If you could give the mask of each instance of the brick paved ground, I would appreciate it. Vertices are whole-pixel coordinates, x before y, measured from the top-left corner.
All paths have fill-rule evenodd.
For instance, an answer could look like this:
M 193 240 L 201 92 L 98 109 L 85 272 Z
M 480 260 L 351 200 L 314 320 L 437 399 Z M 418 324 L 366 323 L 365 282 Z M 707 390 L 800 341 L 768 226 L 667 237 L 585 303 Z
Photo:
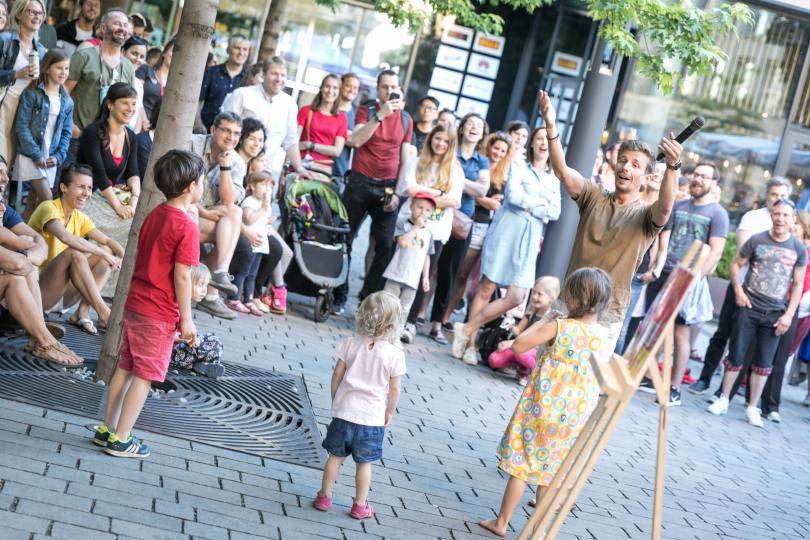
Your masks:
M 497 468 L 495 448 L 519 395 L 516 383 L 483 367 L 469 368 L 421 336 L 406 351 L 409 366 L 398 411 L 387 434 L 383 461 L 374 465 L 370 499 L 377 516 L 361 523 L 347 516 L 353 492 L 353 465 L 347 462 L 335 491 L 335 504 L 329 513 L 316 512 L 310 503 L 321 482 L 318 471 L 143 432 L 154 453 L 145 462 L 117 460 L 101 453 L 91 442 L 84 425 L 91 420 L 8 401 L 0 401 L 0 539 L 192 539 L 229 540 L 327 538 L 350 540 L 394 539 L 409 540 L 438 539 L 471 540 L 491 536 L 476 525 L 476 521 L 496 515 L 506 478 Z M 805 509 L 810 498 L 810 413 L 799 404 L 805 393 L 786 386 L 781 426 L 766 421 L 765 429 L 752 428 L 743 421 L 743 405 L 738 398 L 728 415 L 719 419 L 705 412 L 705 398 L 685 394 L 683 406 L 671 412 L 663 537 L 680 540 L 810 538 L 810 516 Z M 611 540 L 650 538 L 657 413 L 651 397 L 639 394 L 629 407 L 558 538 Z M 195 311 L 198 331 L 214 331 L 224 342 L 228 360 L 303 376 L 323 435 L 329 419 L 329 386 L 336 344 L 352 332 L 352 325 L 341 317 L 319 324 L 312 322 L 311 300 L 295 298 L 287 315 L 259 318 L 240 315 L 237 321 L 226 323 Z M 519 531 L 531 509 L 520 505 L 511 524 Z

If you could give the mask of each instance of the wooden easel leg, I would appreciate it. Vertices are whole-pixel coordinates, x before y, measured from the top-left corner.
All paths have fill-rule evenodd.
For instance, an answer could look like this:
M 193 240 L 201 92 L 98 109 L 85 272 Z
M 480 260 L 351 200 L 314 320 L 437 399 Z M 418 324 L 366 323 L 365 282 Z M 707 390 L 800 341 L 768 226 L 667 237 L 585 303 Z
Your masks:
M 652 540 L 660 540 L 663 502 L 663 491 L 665 476 L 666 436 L 668 414 L 674 334 L 674 322 L 670 322 L 665 331 L 663 363 L 663 372 L 662 376 L 666 400 L 660 403 L 658 442 L 655 482 L 652 534 Z

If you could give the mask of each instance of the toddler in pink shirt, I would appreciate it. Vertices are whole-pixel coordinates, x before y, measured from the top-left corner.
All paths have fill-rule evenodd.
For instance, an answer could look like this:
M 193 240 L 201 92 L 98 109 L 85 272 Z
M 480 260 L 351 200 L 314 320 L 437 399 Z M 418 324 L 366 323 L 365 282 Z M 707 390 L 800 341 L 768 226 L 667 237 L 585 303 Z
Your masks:
M 333 418 L 322 445 L 330 455 L 324 470 L 322 489 L 315 498 L 314 507 L 325 512 L 331 507 L 332 489 L 344 460 L 351 454 L 356 464 L 356 496 L 350 515 L 357 519 L 373 517 L 373 510 L 367 500 L 371 477 L 371 463 L 381 459 L 385 428 L 389 425 L 400 396 L 402 375 L 406 373 L 404 353 L 393 344 L 398 338 L 403 315 L 399 299 L 387 292 L 382 291 L 371 294 L 363 301 L 355 314 L 357 336 L 341 341 L 336 350 L 338 358 L 331 382 L 332 407 L 331 412 Z

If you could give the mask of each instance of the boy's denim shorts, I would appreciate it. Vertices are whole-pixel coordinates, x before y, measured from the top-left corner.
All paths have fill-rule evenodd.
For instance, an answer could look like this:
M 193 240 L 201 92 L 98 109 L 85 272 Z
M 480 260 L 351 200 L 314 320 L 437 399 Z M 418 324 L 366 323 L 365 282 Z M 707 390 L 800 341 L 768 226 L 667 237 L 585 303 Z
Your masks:
M 366 426 L 352 423 L 335 417 L 330 423 L 322 446 L 328 453 L 337 457 L 345 457 L 352 454 L 354 462 L 360 464 L 376 461 L 382 458 L 382 447 L 384 438 L 385 428 L 381 426 Z

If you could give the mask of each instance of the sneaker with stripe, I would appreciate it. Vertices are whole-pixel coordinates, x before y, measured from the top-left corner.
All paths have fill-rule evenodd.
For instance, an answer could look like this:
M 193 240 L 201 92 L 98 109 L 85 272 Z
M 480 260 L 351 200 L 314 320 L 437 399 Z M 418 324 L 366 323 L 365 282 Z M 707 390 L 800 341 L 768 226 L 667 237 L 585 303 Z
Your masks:
M 135 458 L 144 458 L 150 456 L 150 451 L 147 445 L 142 443 L 136 438 L 131 435 L 127 441 L 121 441 L 114 433 L 110 433 L 105 450 L 106 453 L 116 457 Z
M 102 424 L 96 427 L 92 441 L 97 445 L 106 447 L 110 433 L 108 429 Z

